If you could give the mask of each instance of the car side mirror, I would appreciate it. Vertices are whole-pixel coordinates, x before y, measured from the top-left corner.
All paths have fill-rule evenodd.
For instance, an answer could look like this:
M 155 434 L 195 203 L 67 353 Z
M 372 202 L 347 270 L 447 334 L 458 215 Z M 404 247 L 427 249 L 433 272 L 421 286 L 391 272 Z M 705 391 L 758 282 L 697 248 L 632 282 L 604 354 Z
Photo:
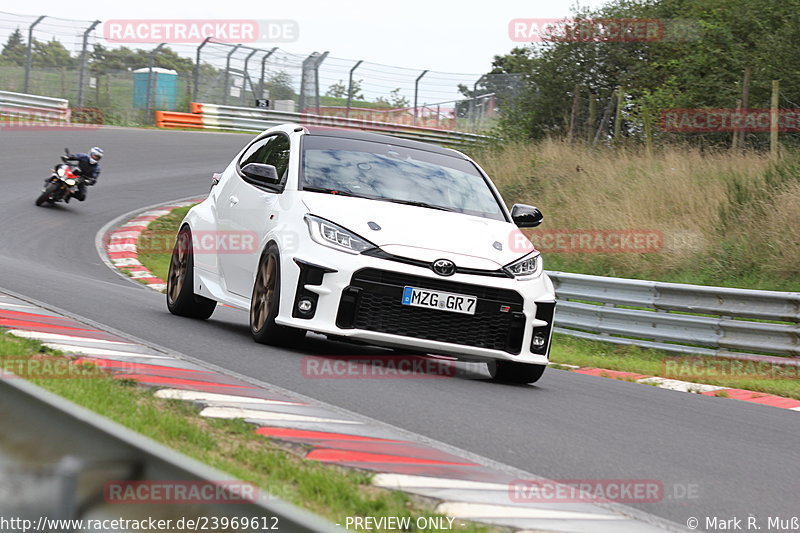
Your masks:
M 280 178 L 277 173 L 277 170 L 275 166 L 261 163 L 249 163 L 242 168 L 241 171 L 246 177 L 258 184 L 265 185 L 275 185 L 280 182 Z
M 542 223 L 544 217 L 540 210 L 536 207 L 523 204 L 516 204 L 512 206 L 511 215 L 513 222 L 520 228 L 530 228 L 538 226 Z

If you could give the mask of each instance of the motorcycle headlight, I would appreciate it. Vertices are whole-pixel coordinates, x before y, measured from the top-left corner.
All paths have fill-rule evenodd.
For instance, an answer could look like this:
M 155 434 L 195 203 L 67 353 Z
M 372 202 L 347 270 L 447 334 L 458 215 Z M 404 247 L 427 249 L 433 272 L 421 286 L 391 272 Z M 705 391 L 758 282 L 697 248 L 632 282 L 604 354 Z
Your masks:
M 523 278 L 529 278 L 539 274 L 541 272 L 542 262 L 539 252 L 533 252 L 520 259 L 505 266 L 504 269 L 507 273 L 518 279 Z
M 58 168 L 56 172 L 59 177 L 63 177 L 64 176 L 66 172 L 65 167 L 62 166 Z
M 304 218 L 308 226 L 310 235 L 313 240 L 319 244 L 354 254 L 358 254 L 376 247 L 374 244 L 354 233 L 338 225 L 316 216 L 308 214 Z
M 71 178 L 69 178 L 65 180 L 65 183 L 70 186 L 74 186 L 76 184 L 76 180 Z

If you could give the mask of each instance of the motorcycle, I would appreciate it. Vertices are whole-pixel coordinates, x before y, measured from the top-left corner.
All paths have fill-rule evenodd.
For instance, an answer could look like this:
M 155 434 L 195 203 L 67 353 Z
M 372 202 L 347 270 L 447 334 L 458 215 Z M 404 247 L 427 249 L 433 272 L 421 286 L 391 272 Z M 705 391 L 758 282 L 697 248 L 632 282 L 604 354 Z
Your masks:
M 42 190 L 42 192 L 35 202 L 35 206 L 41 206 L 45 203 L 53 204 L 62 201 L 67 202 L 78 190 L 80 183 L 92 184 L 89 180 L 77 174 L 77 167 L 68 165 L 62 156 L 62 163 L 55 166 L 52 174 L 45 182 L 45 186 Z M 65 148 L 66 157 L 70 155 L 69 150 Z

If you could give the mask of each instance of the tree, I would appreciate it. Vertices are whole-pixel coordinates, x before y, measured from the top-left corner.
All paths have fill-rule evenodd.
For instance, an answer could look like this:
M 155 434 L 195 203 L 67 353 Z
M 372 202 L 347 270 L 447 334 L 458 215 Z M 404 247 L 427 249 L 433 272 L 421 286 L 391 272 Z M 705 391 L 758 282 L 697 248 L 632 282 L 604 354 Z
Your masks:
M 344 84 L 343 80 L 340 80 L 336 83 L 331 85 L 326 92 L 326 96 L 341 98 L 347 98 L 348 94 L 348 87 Z M 351 98 L 355 100 L 363 100 L 364 98 L 362 91 L 362 85 L 363 79 L 361 80 L 354 80 L 352 85 Z
M 134 70 L 148 66 L 150 51 L 138 49 L 133 50 L 124 46 L 117 48 L 109 49 L 99 44 L 95 44 L 91 53 L 91 70 L 98 74 L 104 74 L 112 71 L 125 70 Z M 163 47 L 153 57 L 153 67 L 171 69 L 181 73 L 191 72 L 194 67 L 194 63 L 190 58 L 182 57 L 168 47 Z
M 0 57 L 5 63 L 14 65 L 23 66 L 25 62 L 27 48 L 24 42 L 23 35 L 18 27 L 15 31 L 10 34 L 0 54 Z
M 377 97 L 375 102 L 381 105 L 386 107 L 390 107 L 394 109 L 405 108 L 409 107 L 410 101 L 405 97 L 400 95 L 400 87 L 390 91 L 390 97 L 388 100 L 382 97 Z
M 271 72 L 267 78 L 265 85 L 265 89 L 269 91 L 270 100 L 285 100 L 294 99 L 295 95 L 291 76 L 288 72 L 281 70 L 282 71 Z
M 58 41 L 54 37 L 52 41 L 45 42 L 33 39 L 32 62 L 33 66 L 38 67 L 53 67 L 70 68 L 75 66 L 76 61 L 71 56 L 68 50 Z

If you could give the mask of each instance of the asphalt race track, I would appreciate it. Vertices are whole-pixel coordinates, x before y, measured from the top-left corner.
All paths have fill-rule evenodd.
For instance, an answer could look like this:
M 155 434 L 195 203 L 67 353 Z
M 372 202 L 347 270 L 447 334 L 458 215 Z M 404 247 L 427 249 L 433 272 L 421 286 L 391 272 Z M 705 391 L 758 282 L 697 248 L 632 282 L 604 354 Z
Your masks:
M 755 516 L 764 527 L 768 517 L 795 517 L 800 509 L 800 413 L 745 402 L 681 393 L 632 383 L 549 370 L 537 386 L 508 386 L 477 379 L 306 379 L 300 371 L 303 355 L 366 353 L 362 349 L 311 336 L 302 350 L 274 349 L 255 344 L 249 336 L 246 313 L 220 307 L 210 321 L 200 322 L 174 317 L 167 312 L 163 295 L 123 279 L 104 264 L 95 249 L 94 236 L 107 222 L 133 209 L 208 192 L 211 173 L 222 169 L 250 137 L 246 135 L 105 128 L 96 130 L 0 131 L 0 167 L 3 173 L 0 203 L 0 288 L 24 295 L 164 347 L 431 438 L 518 469 L 554 479 L 645 479 L 662 481 L 667 494 L 663 501 L 632 506 L 683 525 L 690 516 L 699 517 L 702 530 L 706 515 L 724 518 Z M 85 151 L 97 144 L 107 151 L 99 184 L 89 189 L 88 200 L 38 209 L 33 203 L 45 178 L 66 145 L 74 151 Z M 697 497 L 687 499 L 669 497 L 690 485 Z

